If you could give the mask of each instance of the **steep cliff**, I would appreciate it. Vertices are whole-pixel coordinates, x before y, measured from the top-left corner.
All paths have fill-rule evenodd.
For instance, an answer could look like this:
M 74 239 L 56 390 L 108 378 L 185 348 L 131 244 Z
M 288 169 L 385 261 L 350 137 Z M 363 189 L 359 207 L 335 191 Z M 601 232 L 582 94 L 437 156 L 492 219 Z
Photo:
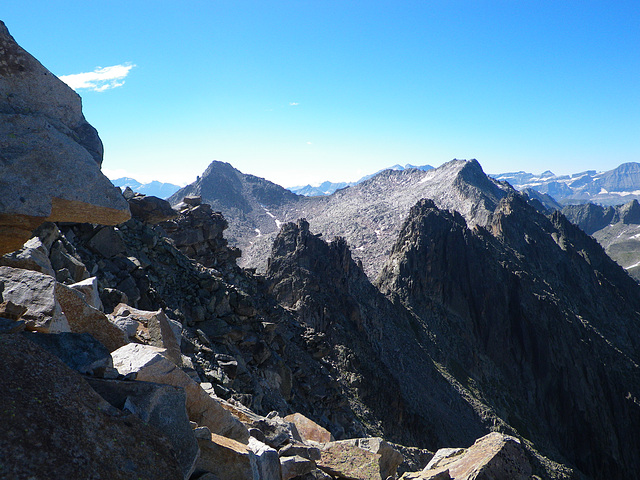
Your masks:
M 381 291 L 411 309 L 434 334 L 439 348 L 437 359 L 447 366 L 459 382 L 478 393 L 504 421 L 548 453 L 556 452 L 588 475 L 598 478 L 605 476 L 620 478 L 638 467 L 638 437 L 634 433 L 640 424 L 640 406 L 637 401 L 640 384 L 639 354 L 640 289 L 622 269 L 606 256 L 599 245 L 558 213 L 548 218 L 538 213 L 516 195 L 502 200 L 486 227 L 470 228 L 459 214 L 441 210 L 431 201 L 423 200 L 413 208 L 378 282 Z M 439 318 L 431 313 L 441 307 L 447 313 Z

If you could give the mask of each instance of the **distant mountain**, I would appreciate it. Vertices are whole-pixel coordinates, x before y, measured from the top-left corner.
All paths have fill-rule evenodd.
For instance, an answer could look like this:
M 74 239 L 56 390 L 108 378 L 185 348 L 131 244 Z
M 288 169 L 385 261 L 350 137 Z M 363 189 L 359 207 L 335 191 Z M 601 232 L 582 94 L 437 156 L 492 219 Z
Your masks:
M 297 195 L 280 186 L 262 178 L 242 173 L 227 163 L 214 160 L 199 178 L 193 183 L 175 192 L 168 200 L 173 205 L 179 204 L 186 195 L 201 195 L 203 203 L 211 204 L 214 210 L 221 211 L 230 223 L 226 235 L 230 243 L 243 249 L 250 245 L 254 238 L 279 230 L 281 224 L 280 219 L 287 208 L 293 209 L 290 216 L 296 217 L 295 209 L 298 202 L 306 197 Z
M 640 205 L 636 199 L 623 205 L 605 207 L 591 203 L 567 206 L 562 209 L 562 213 L 573 223 L 577 225 L 586 233 L 594 237 L 602 246 L 608 255 L 625 269 L 631 276 L 640 282 Z
M 155 180 L 146 184 L 129 177 L 122 177 L 111 181 L 115 186 L 123 188 L 130 187 L 133 191 L 147 195 L 154 196 L 161 198 L 167 198 L 181 188 L 180 186 L 169 183 L 163 183 Z
M 612 170 L 598 173 L 594 170 L 568 175 L 557 176 L 550 171 L 537 175 L 521 171 L 517 172 L 489 175 L 497 180 L 509 182 L 513 187 L 519 190 L 531 189 L 550 196 L 563 205 L 591 202 L 606 205 L 619 205 L 634 199 L 640 199 L 640 163 L 625 163 Z
M 329 195 L 340 189 L 359 184 L 386 170 L 402 171 L 408 169 L 417 169 L 425 171 L 435 168 L 429 165 L 417 166 L 409 164 L 402 166 L 398 164 L 378 171 L 372 174 L 367 175 L 354 182 L 340 182 L 334 183 L 327 181 L 324 182 L 318 186 L 307 185 L 303 186 L 290 187 L 287 189 L 299 195 L 308 196 L 316 196 Z
M 343 236 L 352 248 L 355 257 L 363 262 L 364 270 L 371 279 L 375 277 L 391 249 L 404 219 L 413 205 L 421 198 L 433 198 L 441 208 L 454 209 L 462 213 L 471 225 L 484 225 L 501 198 L 516 191 L 508 185 L 496 182 L 487 177 L 477 161 L 454 160 L 435 169 L 423 170 L 415 168 L 388 169 L 352 187 L 336 191 L 332 195 L 308 197 L 297 195 L 266 180 L 240 172 L 227 163 L 213 162 L 197 181 L 175 193 L 169 200 L 174 205 L 180 202 L 185 195 L 201 195 L 204 202 L 221 211 L 229 222 L 227 237 L 232 245 L 239 247 L 244 252 L 240 262 L 242 266 L 264 270 L 273 239 L 284 222 L 306 218 L 314 231 L 331 240 L 334 236 Z
M 544 195 L 525 198 L 509 185 L 487 177 L 477 161 L 454 160 L 432 170 L 387 170 L 359 184 L 322 197 L 302 197 L 263 179 L 240 172 L 227 163 L 213 162 L 198 181 L 176 193 L 170 200 L 177 204 L 185 194 L 201 195 L 204 201 L 223 211 L 230 224 L 239 223 L 234 239 L 244 250 L 245 265 L 259 265 L 261 255 L 271 257 L 260 284 L 292 315 L 296 315 L 322 361 L 341 387 L 350 407 L 369 416 L 388 433 L 427 448 L 440 443 L 468 445 L 482 431 L 497 430 L 518 436 L 524 445 L 538 447 L 543 455 L 576 468 L 574 477 L 562 472 L 547 478 L 618 478 L 628 478 L 640 468 L 639 447 L 640 410 L 637 399 L 640 388 L 640 286 L 612 261 L 597 243 L 558 212 L 546 216 L 539 212 Z M 308 390 L 327 399 L 327 390 L 307 381 Z M 330 347 L 320 352 L 324 340 Z M 285 223 L 303 217 L 309 220 Z
M 357 183 L 355 182 L 339 182 L 335 183 L 326 181 L 317 186 L 313 186 L 309 184 L 304 186 L 291 187 L 287 189 L 299 195 L 308 196 L 314 196 L 329 195 L 333 193 L 337 190 L 351 186 Z

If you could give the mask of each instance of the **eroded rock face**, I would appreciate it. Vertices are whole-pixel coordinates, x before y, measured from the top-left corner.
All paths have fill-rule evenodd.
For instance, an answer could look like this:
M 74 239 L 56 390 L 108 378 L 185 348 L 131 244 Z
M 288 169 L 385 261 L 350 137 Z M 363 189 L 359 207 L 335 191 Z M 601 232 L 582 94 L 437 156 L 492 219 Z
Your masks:
M 4 193 L 0 199 L 0 253 L 11 252 L 21 247 L 35 228 L 46 220 L 57 221 L 85 221 L 111 225 L 126 221 L 130 216 L 128 206 L 121 194 L 100 171 L 102 156 L 102 145 L 96 131 L 86 121 L 82 114 L 80 97 L 16 43 L 4 24 L 0 21 L 0 90 L 3 94 L 0 99 L 0 189 Z

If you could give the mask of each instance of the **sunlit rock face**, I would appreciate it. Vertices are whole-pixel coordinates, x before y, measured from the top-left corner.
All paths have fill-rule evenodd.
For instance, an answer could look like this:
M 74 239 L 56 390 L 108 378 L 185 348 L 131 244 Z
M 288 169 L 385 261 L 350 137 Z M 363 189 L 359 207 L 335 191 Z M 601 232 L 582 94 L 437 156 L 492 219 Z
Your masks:
M 130 218 L 128 206 L 121 194 L 100 171 L 103 151 L 102 144 L 95 129 L 87 123 L 82 113 L 81 99 L 77 94 L 16 43 L 4 24 L 0 21 L 0 193 L 0 252 L 5 253 L 16 250 L 29 238 L 33 229 L 45 221 L 77 221 L 116 225 Z

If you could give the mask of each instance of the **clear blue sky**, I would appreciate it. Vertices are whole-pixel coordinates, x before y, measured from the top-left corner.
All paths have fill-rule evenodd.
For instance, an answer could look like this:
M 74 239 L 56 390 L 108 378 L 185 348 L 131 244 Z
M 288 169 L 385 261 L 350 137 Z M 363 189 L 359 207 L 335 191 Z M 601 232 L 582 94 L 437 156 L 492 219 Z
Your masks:
M 623 162 L 640 161 L 640 1 L 456 1 L 378 1 L 320 0 L 270 1 L 1 0 L 0 16 L 18 42 L 59 77 L 120 65 L 127 74 L 98 90 L 80 89 L 86 118 L 97 128 L 105 145 L 104 169 L 108 174 L 126 173 L 141 180 L 156 179 L 184 184 L 193 181 L 213 159 L 228 162 L 244 172 L 262 176 L 285 186 L 330 180 L 351 180 L 395 163 L 437 166 L 453 158 L 477 158 L 487 173 L 514 171 L 569 173 L 590 169 L 608 170 Z

